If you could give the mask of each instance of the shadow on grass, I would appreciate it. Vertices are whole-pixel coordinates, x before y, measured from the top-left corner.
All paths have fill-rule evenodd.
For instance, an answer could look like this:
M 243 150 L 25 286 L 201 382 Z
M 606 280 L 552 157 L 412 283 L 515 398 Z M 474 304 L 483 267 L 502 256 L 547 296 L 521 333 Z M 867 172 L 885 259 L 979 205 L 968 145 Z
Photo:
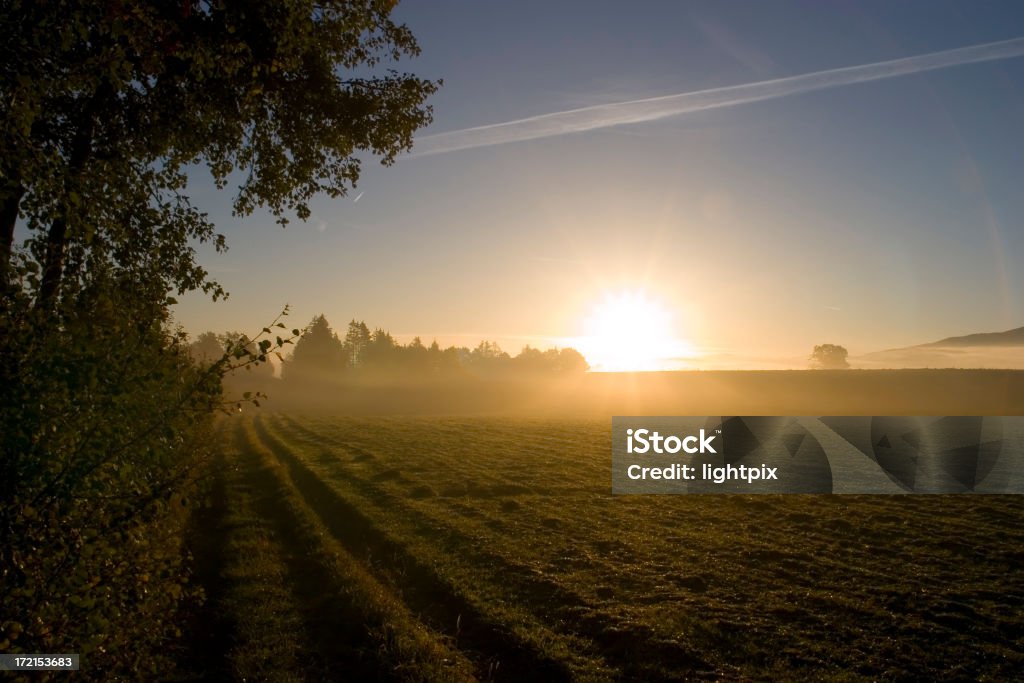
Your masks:
M 650 629 L 587 605 L 585 599 L 548 578 L 534 575 L 525 567 L 510 563 L 506 558 L 479 547 L 466 547 L 461 551 L 472 555 L 476 564 L 488 567 L 508 585 L 514 585 L 520 602 L 556 629 L 584 638 L 595 644 L 592 653 L 618 669 L 625 680 L 652 681 L 717 679 L 721 676 L 714 665 L 699 655 L 693 644 L 661 640 Z M 305 481 L 304 496 L 323 498 L 338 497 L 323 480 L 304 465 L 259 424 L 256 430 L 262 441 L 291 467 L 293 479 Z M 327 452 L 317 460 L 330 469 L 331 475 L 342 478 L 362 495 L 380 502 L 382 506 L 402 504 L 394 495 L 376 485 L 383 479 L 379 473 L 366 481 L 344 470 L 331 452 Z M 366 545 L 357 550 L 370 548 L 376 558 L 380 548 L 373 545 L 376 532 L 369 521 L 357 511 L 363 521 L 357 523 L 358 535 Z M 450 545 L 452 541 L 443 537 L 447 530 L 431 526 L 425 519 L 416 522 L 419 533 L 433 535 L 439 543 Z M 525 487 L 496 485 L 486 490 L 486 495 L 495 496 L 524 491 Z M 288 426 L 313 442 L 319 435 L 286 417 Z M 322 515 L 343 514 L 336 502 L 322 502 Z M 359 459 L 361 448 L 346 443 L 341 446 Z M 346 509 L 355 509 L 345 503 Z
M 191 514 L 186 527 L 186 550 L 192 557 L 193 579 L 202 590 L 205 599 L 195 598 L 187 599 L 182 609 L 185 632 L 180 680 L 228 680 L 232 679 L 228 653 L 235 639 L 235 628 L 223 604 L 227 582 L 224 576 L 226 542 L 228 533 L 225 470 L 226 464 L 223 454 L 219 453 L 213 463 L 213 475 L 206 500 Z
M 390 564 L 403 579 L 399 588 L 406 604 L 414 611 L 422 615 L 435 629 L 457 639 L 461 650 L 474 662 L 482 679 L 495 677 L 505 680 L 569 681 L 571 676 L 564 663 L 547 657 L 500 626 L 491 622 L 473 605 L 433 572 L 431 568 L 422 564 L 401 545 L 387 538 L 360 511 L 338 496 L 330 487 L 303 464 L 281 443 L 267 432 L 258 418 L 255 425 L 257 435 L 266 447 L 286 466 L 297 489 L 331 534 L 355 556 L 361 556 L 369 550 L 379 563 Z
M 394 681 L 400 679 L 392 663 L 381 660 L 377 655 L 381 644 L 371 636 L 370 630 L 347 595 L 345 586 L 339 585 L 335 573 L 317 557 L 318 539 L 312 537 L 301 521 L 284 501 L 283 485 L 275 472 L 262 461 L 252 448 L 245 448 L 244 428 L 240 423 L 239 442 L 243 445 L 242 462 L 246 481 L 253 489 L 253 510 L 268 523 L 280 548 L 288 586 L 304 625 L 303 632 L 291 635 L 302 640 L 299 650 L 304 662 L 303 678 L 310 680 Z

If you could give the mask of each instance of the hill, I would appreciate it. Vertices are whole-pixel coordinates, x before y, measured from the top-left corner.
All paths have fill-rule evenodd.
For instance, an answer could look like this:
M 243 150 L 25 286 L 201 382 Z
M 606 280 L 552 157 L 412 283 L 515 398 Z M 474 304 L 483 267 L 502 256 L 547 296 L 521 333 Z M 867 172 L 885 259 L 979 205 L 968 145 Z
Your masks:
M 1024 346 L 1024 326 L 1002 332 L 978 333 L 961 336 L 949 337 L 938 341 L 920 345 L 920 347 L 983 346 Z
M 1024 326 L 1001 332 L 978 333 L 944 338 L 938 341 L 870 353 L 850 359 L 855 366 L 865 368 L 973 368 L 1024 369 Z

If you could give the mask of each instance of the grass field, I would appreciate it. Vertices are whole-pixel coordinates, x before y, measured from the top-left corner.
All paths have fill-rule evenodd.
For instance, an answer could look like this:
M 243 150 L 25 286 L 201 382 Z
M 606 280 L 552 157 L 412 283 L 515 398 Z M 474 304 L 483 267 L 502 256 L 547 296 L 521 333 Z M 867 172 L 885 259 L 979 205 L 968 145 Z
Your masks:
M 453 418 L 336 418 L 266 414 L 224 421 L 225 452 L 194 549 L 200 577 L 209 595 L 192 662 L 199 675 L 230 675 L 239 680 L 743 680 L 1012 679 L 1024 669 L 1024 498 L 1009 496 L 653 496 L 613 497 L 610 493 L 610 421 L 604 420 Z

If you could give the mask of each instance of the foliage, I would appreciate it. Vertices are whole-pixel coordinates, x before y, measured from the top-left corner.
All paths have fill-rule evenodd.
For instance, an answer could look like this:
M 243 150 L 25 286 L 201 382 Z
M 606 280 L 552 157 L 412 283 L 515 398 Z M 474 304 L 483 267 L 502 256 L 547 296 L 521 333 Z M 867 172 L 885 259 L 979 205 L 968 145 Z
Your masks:
M 442 350 L 436 340 L 427 348 L 418 336 L 406 345 L 399 344 L 390 333 L 380 328 L 370 332 L 365 322 L 350 321 L 344 342 L 337 337 L 323 314 L 313 318 L 296 345 L 292 355 L 286 359 L 283 375 L 285 380 L 303 382 L 351 377 L 389 377 L 395 379 L 405 378 L 458 376 L 463 374 L 522 376 L 581 373 L 590 368 L 580 352 L 570 348 L 541 350 L 525 346 L 520 354 L 514 358 L 502 350 L 496 342 L 483 341 L 474 349 L 453 346 Z
M 583 372 L 589 369 L 589 365 L 581 354 L 573 348 L 551 349 L 544 351 L 532 348 L 528 344 L 514 360 L 517 371 L 525 373 L 540 373 L 552 371 L 559 373 L 572 373 Z
M 844 347 L 832 344 L 815 345 L 812 353 L 809 358 L 812 368 L 817 369 L 848 369 L 850 366 L 847 360 L 848 352 Z
M 264 206 L 283 224 L 291 212 L 305 220 L 314 194 L 342 195 L 358 180 L 361 153 L 375 154 L 386 164 L 412 145 L 412 133 L 431 119 L 425 101 L 438 84 L 377 66 L 419 51 L 411 32 L 391 20 L 392 0 L 260 0 L 253 2 L 93 2 L 4 0 L 0 14 L 0 383 L 0 535 L 0 652 L 80 652 L 96 676 L 140 680 L 154 677 L 150 666 L 167 667 L 152 654 L 175 636 L 172 616 L 185 588 L 181 538 L 192 482 L 204 463 L 213 411 L 226 407 L 221 380 L 240 369 L 258 367 L 287 343 L 267 326 L 258 337 L 201 338 L 197 363 L 182 332 L 170 329 L 171 294 L 202 290 L 216 299 L 225 294 L 197 262 L 196 245 L 227 246 L 206 214 L 189 202 L 186 174 L 202 166 L 219 189 L 237 182 L 233 210 L 242 216 Z M 246 392 L 233 406 L 262 398 L 258 392 Z M 14 243 L 16 228 L 27 236 L 22 246 Z
M 296 343 L 284 375 L 289 379 L 312 379 L 321 377 L 325 374 L 338 373 L 347 365 L 348 350 L 337 337 L 324 316 L 320 315 L 314 318 Z
M 167 668 L 167 661 L 148 660 L 150 648 L 174 636 L 174 625 L 162 616 L 173 611 L 185 588 L 180 539 L 191 481 L 202 457 L 204 436 L 220 390 L 217 376 L 197 370 L 184 351 L 181 338 L 166 333 L 157 314 L 161 305 L 135 300 L 134 293 L 121 286 L 85 289 L 42 322 L 40 312 L 25 305 L 7 308 L 0 340 L 3 391 L 0 430 L 4 435 L 0 465 L 0 527 L 5 541 L 0 550 L 0 621 L 5 631 L 0 650 L 10 652 L 79 652 L 90 661 L 90 669 L 115 675 L 135 671 L 143 664 Z
M 347 366 L 351 368 L 357 368 L 363 365 L 366 350 L 369 345 L 371 336 L 368 328 L 364 322 L 358 322 L 353 319 L 349 324 L 348 329 L 344 343 L 347 355 Z
M 234 210 L 243 216 L 264 205 L 284 224 L 290 212 L 307 219 L 310 199 L 319 192 L 340 197 L 359 179 L 361 151 L 372 152 L 389 165 L 398 153 L 411 147 L 413 131 L 430 122 L 431 110 L 423 103 L 439 84 L 391 70 L 378 74 L 376 66 L 420 51 L 409 29 L 390 20 L 392 0 L 266 0 L 242 3 L 199 2 L 19 2 L 5 2 L 0 31 L 0 133 L 4 151 L 0 171 L 0 264 L 9 262 L 18 214 L 29 229 L 32 258 L 42 265 L 40 297 L 47 302 L 61 293 L 65 280 L 82 277 L 100 264 L 140 276 L 151 275 L 183 292 L 201 287 L 216 297 L 223 293 L 196 262 L 193 242 L 212 242 L 221 250 L 225 244 L 206 215 L 191 205 L 186 194 L 186 170 L 203 163 L 219 189 L 238 181 Z
M 0 529 L 5 541 L 0 548 L 0 652 L 77 652 L 88 658 L 90 670 L 103 676 L 136 678 L 170 668 L 171 662 L 152 653 L 180 635 L 175 621 L 167 619 L 188 589 L 182 535 L 194 482 L 205 462 L 214 410 L 227 407 L 221 393 L 221 376 L 261 360 L 238 344 L 213 363 L 198 366 L 190 357 L 184 333 L 167 331 L 164 300 L 142 298 L 132 282 L 123 280 L 95 283 L 46 313 L 32 306 L 28 296 L 10 297 L 0 324 L 0 381 L 4 388 L 0 410 Z M 255 350 L 272 348 L 270 340 L 256 339 Z
M 200 366 L 208 368 L 216 364 L 226 357 L 233 359 L 236 350 L 243 349 L 245 357 L 257 360 L 229 370 L 224 366 L 218 370 L 223 382 L 225 393 L 238 396 L 253 395 L 265 396 L 270 387 L 274 377 L 274 369 L 271 363 L 267 361 L 268 354 L 263 351 L 257 341 L 250 340 L 247 334 L 236 332 L 226 332 L 218 335 L 212 332 L 203 332 L 189 346 L 190 357 Z M 274 345 L 275 351 L 294 340 L 298 335 L 298 330 L 292 330 L 292 337 Z
M 224 353 L 224 338 L 212 332 L 204 332 L 199 335 L 194 342 L 190 344 L 189 351 L 190 355 L 197 364 L 204 365 L 209 365 L 220 359 Z

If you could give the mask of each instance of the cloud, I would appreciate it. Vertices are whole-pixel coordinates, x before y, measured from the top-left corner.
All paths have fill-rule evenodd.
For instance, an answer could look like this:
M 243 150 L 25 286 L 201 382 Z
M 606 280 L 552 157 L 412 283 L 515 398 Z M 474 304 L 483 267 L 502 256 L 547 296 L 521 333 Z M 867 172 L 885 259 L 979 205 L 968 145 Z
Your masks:
M 789 96 L 818 90 L 886 79 L 967 64 L 1006 59 L 1024 56 L 1024 37 L 862 65 L 820 71 L 776 79 L 665 96 L 598 105 L 546 114 L 500 123 L 428 135 L 418 138 L 411 156 L 418 157 L 574 133 L 627 124 L 659 120 L 668 117 Z

